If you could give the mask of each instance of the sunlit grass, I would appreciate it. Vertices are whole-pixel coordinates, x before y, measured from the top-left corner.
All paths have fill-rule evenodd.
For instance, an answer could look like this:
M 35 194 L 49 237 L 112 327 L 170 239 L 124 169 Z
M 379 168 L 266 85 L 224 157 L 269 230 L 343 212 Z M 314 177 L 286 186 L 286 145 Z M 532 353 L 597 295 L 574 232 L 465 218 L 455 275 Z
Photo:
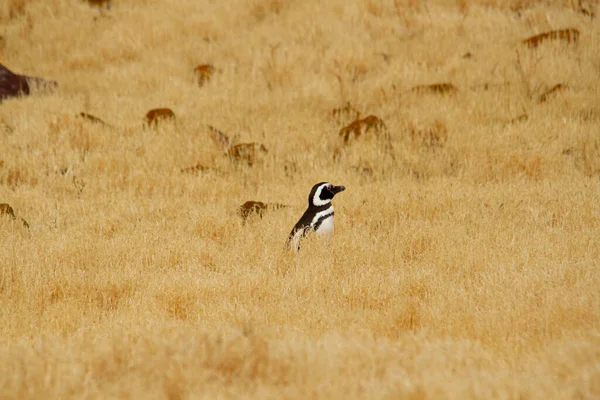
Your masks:
M 0 62 L 16 72 L 58 81 L 56 91 L 34 90 L 30 97 L 6 100 L 0 106 L 0 203 L 10 203 L 16 216 L 0 215 L 0 393 L 6 398 L 390 398 L 597 398 L 600 394 L 600 113 L 598 24 L 580 9 L 592 6 L 515 1 L 443 2 L 292 2 L 279 0 L 218 2 L 113 1 L 109 9 L 90 8 L 84 1 L 9 1 L 0 5 Z M 325 179 L 348 188 L 335 198 L 336 232 L 330 244 L 309 237 L 297 257 L 283 250 L 287 235 L 305 208 L 311 185 Z M 344 144 L 344 127 L 356 117 L 332 112 L 350 103 L 363 118 L 373 114 L 383 122 Z M 576 44 L 552 39 L 531 50 L 521 40 L 544 31 L 574 27 L 581 33 Z M 209 124 L 241 143 L 258 143 L 241 161 L 211 140 Z M 237 208 L 248 199 L 286 205 L 242 222 Z M 171 108 L 176 118 L 148 127 L 143 118 L 154 108 Z M 211 76 L 199 85 L 196 66 L 214 65 Z M 565 86 L 540 103 L 540 96 L 559 83 Z M 430 84 L 450 84 L 457 90 L 422 89 Z M 100 118 L 106 125 L 79 117 L 81 111 Z

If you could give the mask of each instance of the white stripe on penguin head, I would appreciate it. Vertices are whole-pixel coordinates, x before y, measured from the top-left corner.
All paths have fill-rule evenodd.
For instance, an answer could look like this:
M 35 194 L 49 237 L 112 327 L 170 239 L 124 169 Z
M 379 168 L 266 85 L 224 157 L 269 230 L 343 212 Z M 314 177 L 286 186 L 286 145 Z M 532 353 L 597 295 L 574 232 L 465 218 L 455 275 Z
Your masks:
M 327 185 L 330 185 L 330 183 L 324 183 L 317 189 L 314 196 L 312 200 L 312 204 L 316 206 L 322 206 L 331 203 L 331 199 L 324 199 L 324 200 L 320 198 L 322 191 Z

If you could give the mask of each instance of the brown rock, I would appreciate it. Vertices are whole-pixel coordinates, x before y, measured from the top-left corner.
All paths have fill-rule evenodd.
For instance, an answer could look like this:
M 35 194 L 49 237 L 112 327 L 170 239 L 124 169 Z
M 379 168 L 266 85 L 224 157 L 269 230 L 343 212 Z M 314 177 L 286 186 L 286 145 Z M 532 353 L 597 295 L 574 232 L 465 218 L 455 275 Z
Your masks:
M 54 88 L 58 85 L 55 81 L 50 81 L 40 78 L 16 74 L 9 70 L 4 65 L 0 64 L 0 101 L 6 98 L 19 96 L 20 95 L 30 95 L 30 85 L 33 84 L 45 87 Z

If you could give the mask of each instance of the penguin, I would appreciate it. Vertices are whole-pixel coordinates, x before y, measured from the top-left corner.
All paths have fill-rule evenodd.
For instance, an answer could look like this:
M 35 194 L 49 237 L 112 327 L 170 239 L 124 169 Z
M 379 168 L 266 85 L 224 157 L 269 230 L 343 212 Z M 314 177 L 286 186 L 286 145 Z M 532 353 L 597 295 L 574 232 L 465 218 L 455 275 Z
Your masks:
M 313 186 L 308 197 L 308 207 L 291 231 L 285 246 L 297 252 L 300 246 L 300 239 L 314 231 L 318 235 L 332 235 L 334 228 L 334 208 L 331 201 L 336 194 L 345 190 L 345 186 L 336 186 L 328 182 L 320 182 Z

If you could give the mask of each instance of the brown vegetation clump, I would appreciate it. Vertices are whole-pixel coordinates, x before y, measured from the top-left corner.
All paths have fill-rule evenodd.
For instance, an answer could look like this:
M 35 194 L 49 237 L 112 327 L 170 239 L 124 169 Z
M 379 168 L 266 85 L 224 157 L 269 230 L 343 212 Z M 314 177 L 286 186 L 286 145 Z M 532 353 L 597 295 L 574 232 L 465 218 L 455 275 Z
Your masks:
M 11 217 L 12 219 L 16 219 L 13 208 L 8 204 L 6 203 L 1 203 L 0 206 L 0 215 L 7 215 Z
M 267 209 L 267 205 L 265 203 L 258 201 L 247 201 L 239 206 L 238 212 L 244 222 L 251 214 L 255 214 L 262 218 L 264 214 Z
M 6 216 L 10 217 L 13 221 L 20 220 L 22 223 L 24 227 L 29 228 L 29 225 L 25 219 L 21 218 L 17 218 L 12 207 L 9 204 L 5 203 L 0 203 L 0 216 Z
M 4 169 L 3 173 L 0 176 L 0 184 L 5 185 L 9 188 L 13 190 L 23 185 L 35 186 L 38 182 L 38 179 L 33 172 L 25 168 L 13 166 L 12 167 Z
M 261 153 L 268 153 L 266 147 L 262 144 L 252 142 L 250 143 L 240 143 L 230 148 L 227 152 L 228 157 L 235 161 L 239 162 L 243 162 L 250 166 L 254 165 L 258 159 Z
M 509 121 L 509 124 L 515 124 L 517 123 L 526 122 L 529 118 L 528 114 L 524 113 L 523 113 L 514 118 Z
M 212 168 L 206 166 L 201 163 L 197 163 L 196 165 L 189 167 L 182 168 L 181 171 L 183 173 L 193 173 L 191 174 L 202 172 L 207 172 L 212 170 Z
M 111 126 L 105 122 L 101 119 L 97 117 L 90 114 L 84 112 L 80 112 L 79 115 L 82 118 L 93 123 L 96 123 L 105 126 Z
M 360 113 L 357 109 L 352 106 L 350 102 L 347 102 L 345 106 L 333 109 L 330 113 L 330 115 L 337 124 L 346 124 L 353 121 L 360 119 Z
M 354 172 L 359 174 L 365 177 L 372 177 L 373 175 L 373 170 L 371 167 L 365 166 L 351 166 L 351 168 Z
M 199 86 L 201 87 L 206 83 L 210 81 L 215 71 L 215 69 L 212 65 L 208 64 L 204 64 L 202 65 L 198 65 L 194 70 L 195 73 L 198 81 Z
M 446 142 L 448 138 L 448 130 L 445 124 L 439 120 L 435 120 L 433 123 L 424 127 L 419 127 L 411 122 L 408 125 L 408 130 L 411 140 L 420 146 L 431 147 L 443 146 Z
M 560 91 L 561 91 L 567 88 L 567 86 L 563 84 L 560 83 L 555 85 L 550 89 L 545 92 L 541 95 L 540 96 L 538 100 L 538 103 L 543 103 L 547 101 L 551 96 L 553 96 Z
M 221 131 L 209 125 L 206 125 L 210 137 L 220 151 L 221 151 L 230 158 L 230 160 L 247 163 L 247 165 L 252 166 L 258 159 L 261 153 L 269 153 L 263 144 L 253 142 L 247 143 L 237 143 L 237 134 L 233 139 Z
M 562 154 L 569 156 L 573 159 L 575 166 L 586 176 L 591 178 L 596 177 L 600 177 L 600 139 L 597 135 L 593 137 L 585 138 L 574 145 L 573 147 L 563 150 Z
M 377 135 L 383 132 L 387 129 L 385 124 L 382 119 L 374 115 L 369 115 L 363 119 L 359 119 L 354 121 L 348 125 L 344 127 L 339 131 L 338 135 L 344 139 L 344 143 L 348 143 L 351 138 L 358 139 L 362 135 L 372 131 Z
M 289 207 L 283 204 L 273 203 L 265 203 L 258 201 L 246 201 L 238 208 L 238 213 L 244 222 L 252 215 L 254 214 L 262 218 L 268 210 L 275 210 Z
M 578 43 L 580 34 L 579 30 L 572 28 L 557 30 L 546 32 L 524 39 L 522 43 L 528 47 L 533 49 L 539 46 L 542 42 L 547 41 L 564 41 L 569 44 L 574 43 L 574 44 Z
M 235 144 L 235 140 L 231 138 L 227 135 L 221 131 L 207 124 L 208 131 L 210 136 L 213 141 L 221 151 L 226 152 Z
M 91 6 L 101 8 L 110 9 L 111 5 L 111 0 L 83 0 L 85 1 Z
M 2 119 L 0 117 L 0 133 L 12 133 L 14 130 L 14 128 L 8 123 Z
M 18 18 L 25 14 L 25 8 L 27 3 L 26 0 L 8 0 L 0 3 L 0 20 L 4 19 L 7 20 L 17 19 Z
M 152 127 L 152 126 L 156 127 L 160 121 L 164 121 L 175 120 L 175 114 L 171 109 L 167 108 L 158 108 L 156 109 L 152 109 L 147 112 L 145 116 L 145 121 L 146 125 Z
M 452 94 L 457 92 L 458 90 L 453 84 L 449 83 L 434 83 L 436 84 L 418 85 L 412 88 L 411 91 L 420 94 L 430 93 L 446 95 L 444 94 Z

